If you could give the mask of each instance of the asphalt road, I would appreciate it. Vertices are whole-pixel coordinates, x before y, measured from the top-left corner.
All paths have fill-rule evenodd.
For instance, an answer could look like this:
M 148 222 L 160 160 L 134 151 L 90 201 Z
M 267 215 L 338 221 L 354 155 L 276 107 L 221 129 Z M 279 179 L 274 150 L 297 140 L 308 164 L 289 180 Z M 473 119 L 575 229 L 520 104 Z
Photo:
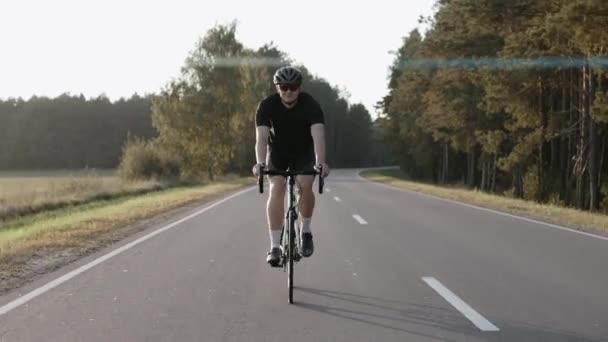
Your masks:
M 316 250 L 313 256 L 296 264 L 294 305 L 287 303 L 287 273 L 267 266 L 264 260 L 268 245 L 264 208 L 267 194 L 261 195 L 254 186 L 211 206 L 207 204 L 186 215 L 157 225 L 119 244 L 44 277 L 0 298 L 0 341 L 350 341 L 608 341 L 608 240 L 419 194 L 397 190 L 363 180 L 352 170 L 335 170 L 326 181 L 327 192 L 317 196 L 317 207 L 312 222 Z

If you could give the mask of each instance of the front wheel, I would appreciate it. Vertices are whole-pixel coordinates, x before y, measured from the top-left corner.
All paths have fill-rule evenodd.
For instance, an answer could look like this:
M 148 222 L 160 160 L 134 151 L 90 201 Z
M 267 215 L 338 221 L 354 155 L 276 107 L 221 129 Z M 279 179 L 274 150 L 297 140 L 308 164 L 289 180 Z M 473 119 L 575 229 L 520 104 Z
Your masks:
M 288 248 L 287 252 L 288 266 L 288 281 L 289 303 L 292 304 L 293 302 L 293 286 L 294 270 L 295 244 L 295 231 L 294 227 L 295 223 L 295 218 L 293 214 L 291 214 L 289 219 L 288 230 L 287 229 L 288 235 Z

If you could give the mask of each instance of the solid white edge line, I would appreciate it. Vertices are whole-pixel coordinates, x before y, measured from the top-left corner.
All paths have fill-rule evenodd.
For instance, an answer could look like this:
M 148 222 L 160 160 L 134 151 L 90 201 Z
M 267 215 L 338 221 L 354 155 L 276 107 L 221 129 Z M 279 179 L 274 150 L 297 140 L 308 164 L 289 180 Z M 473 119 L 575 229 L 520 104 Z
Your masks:
M 256 186 L 248 189 L 235 193 L 200 210 L 168 225 L 158 229 L 102 256 L 64 275 L 26 294 L 0 307 L 0 316 L 5 314 L 67 281 L 88 270 L 121 253 L 153 237 L 178 225 L 227 201 L 243 194 L 256 188 Z
M 436 279 L 432 277 L 423 277 L 422 279 L 434 290 L 457 310 L 474 324 L 479 329 L 482 331 L 499 331 L 500 329 L 485 318 L 455 294 L 443 285 Z
M 508 213 L 461 202 L 432 195 L 407 189 L 403 189 L 398 187 L 371 181 L 361 176 L 360 173 L 366 170 L 361 170 L 356 174 L 359 178 L 373 184 L 394 190 L 413 193 L 419 195 L 467 207 L 492 213 L 499 215 L 522 220 L 528 222 L 537 224 L 570 232 L 607 241 L 608 241 L 608 237 L 606 237 L 590 233 L 562 226 L 545 222 L 523 217 Z
M 361 225 L 367 225 L 368 223 L 368 222 L 364 220 L 361 216 L 357 215 L 352 215 L 354 219 L 358 221 Z

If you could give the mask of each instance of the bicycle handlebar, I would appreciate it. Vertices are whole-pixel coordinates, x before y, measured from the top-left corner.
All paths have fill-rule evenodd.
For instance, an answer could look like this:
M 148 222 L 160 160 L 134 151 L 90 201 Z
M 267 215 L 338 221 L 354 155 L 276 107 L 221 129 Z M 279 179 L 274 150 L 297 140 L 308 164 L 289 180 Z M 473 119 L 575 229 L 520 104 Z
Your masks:
M 315 170 L 303 171 L 294 171 L 264 170 L 258 170 L 258 176 L 259 192 L 263 194 L 263 181 L 264 175 L 270 175 L 268 176 L 277 175 L 287 177 L 301 175 L 319 175 L 319 189 L 318 187 L 319 194 L 323 194 L 324 179 L 321 175 L 322 173 L 320 168 L 319 171 Z

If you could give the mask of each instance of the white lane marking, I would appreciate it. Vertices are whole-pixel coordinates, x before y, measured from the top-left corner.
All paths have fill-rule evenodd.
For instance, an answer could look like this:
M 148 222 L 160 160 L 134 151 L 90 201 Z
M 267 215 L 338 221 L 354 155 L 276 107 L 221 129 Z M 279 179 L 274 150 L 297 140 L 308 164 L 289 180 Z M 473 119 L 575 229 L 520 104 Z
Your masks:
M 82 273 L 125 251 L 141 243 L 186 221 L 215 207 L 231 199 L 257 188 L 253 187 L 234 194 L 210 205 L 198 211 L 168 225 L 129 243 L 78 268 L 40 287 L 8 303 L 0 308 L 0 316 L 5 314 L 35 298 L 60 285 Z
M 508 213 L 503 212 L 474 205 L 431 195 L 420 192 L 410 190 L 371 181 L 359 175 L 362 170 L 357 173 L 358 177 L 370 183 L 390 189 L 399 191 L 408 192 L 435 199 L 483 211 L 493 213 L 499 215 L 517 219 L 562 230 L 586 236 L 608 241 L 608 237 L 601 236 L 558 225 L 536 220 L 523 217 Z
M 441 296 L 482 331 L 499 331 L 499 328 L 486 319 L 465 302 L 443 285 L 436 279 L 432 277 L 423 277 L 422 279 Z
M 366 225 L 369 223 L 365 221 L 361 216 L 357 215 L 353 215 L 353 218 L 358 221 L 361 225 Z
M 335 196 L 334 198 L 336 202 L 341 202 L 342 201 L 339 197 Z

